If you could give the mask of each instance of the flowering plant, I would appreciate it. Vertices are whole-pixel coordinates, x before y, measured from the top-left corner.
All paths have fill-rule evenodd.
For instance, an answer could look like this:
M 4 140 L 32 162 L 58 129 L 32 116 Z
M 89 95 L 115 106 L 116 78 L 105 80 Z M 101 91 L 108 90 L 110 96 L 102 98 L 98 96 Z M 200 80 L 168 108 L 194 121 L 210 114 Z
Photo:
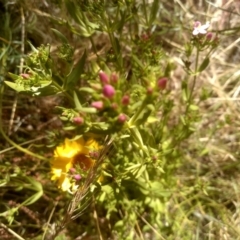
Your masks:
M 53 29 L 53 33 L 58 37 L 57 52 L 53 52 L 50 45 L 42 45 L 36 48 L 30 44 L 32 51 L 26 58 L 26 66 L 21 74 L 10 73 L 11 81 L 5 81 L 6 85 L 19 92 L 35 97 L 57 96 L 61 101 L 54 109 L 63 126 L 48 134 L 48 144 L 53 154 L 49 159 L 49 177 L 59 189 L 70 201 L 63 218 L 59 220 L 57 230 L 52 234 L 53 238 L 59 234 L 64 226 L 81 215 L 91 201 L 103 207 L 108 219 L 114 219 L 113 232 L 117 234 L 118 239 L 126 239 L 130 231 L 125 223 L 130 222 L 135 226 L 148 208 L 151 212 L 151 218 L 156 220 L 159 228 L 163 230 L 168 219 L 166 199 L 171 199 L 171 192 L 179 190 L 175 174 L 180 166 L 184 165 L 183 151 L 185 142 L 195 131 L 195 125 L 201 117 L 198 111 L 198 103 L 205 99 L 195 100 L 194 95 L 198 77 L 209 65 L 210 57 L 218 42 L 207 30 L 210 26 L 209 21 L 204 25 L 195 21 L 194 28 L 187 32 L 190 41 L 186 42 L 183 62 L 185 74 L 176 84 L 180 85 L 178 95 L 173 96 L 174 84 L 173 80 L 176 67 L 171 58 L 157 42 L 158 33 L 154 26 L 158 13 L 154 10 L 160 3 L 155 1 L 147 7 L 145 3 L 139 7 L 140 10 L 145 7 L 149 10 L 137 12 L 134 1 L 112 1 L 109 5 L 102 1 L 87 1 L 83 8 L 82 2 L 77 8 L 72 1 L 66 1 L 65 6 L 71 20 L 65 24 L 73 23 L 71 30 L 83 38 L 91 47 L 86 47 L 79 56 L 70 42 L 60 31 Z M 109 48 L 102 55 L 98 52 L 95 37 L 100 32 L 107 36 Z M 129 33 L 129 38 L 124 32 L 125 27 L 132 28 L 133 15 L 139 17 L 144 28 L 138 33 Z M 131 38 L 130 50 L 127 47 Z M 150 231 L 146 223 L 146 232 Z M 174 227 L 174 220 L 169 225 Z

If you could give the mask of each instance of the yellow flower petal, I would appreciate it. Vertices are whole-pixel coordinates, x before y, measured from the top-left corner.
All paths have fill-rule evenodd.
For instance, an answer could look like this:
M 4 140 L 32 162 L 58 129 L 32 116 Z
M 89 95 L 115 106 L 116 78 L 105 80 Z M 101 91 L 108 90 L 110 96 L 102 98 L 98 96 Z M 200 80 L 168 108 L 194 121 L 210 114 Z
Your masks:
M 76 187 L 76 186 L 69 173 L 69 170 L 77 165 L 83 170 L 88 170 L 94 165 L 95 161 L 89 157 L 90 151 L 98 151 L 100 147 L 94 139 L 90 139 L 86 142 L 82 137 L 76 140 L 65 139 L 64 143 L 57 146 L 54 152 L 54 158 L 52 162 L 52 172 L 53 176 L 50 178 L 53 180 L 58 180 L 58 186 L 64 191 L 68 191 L 72 192 Z

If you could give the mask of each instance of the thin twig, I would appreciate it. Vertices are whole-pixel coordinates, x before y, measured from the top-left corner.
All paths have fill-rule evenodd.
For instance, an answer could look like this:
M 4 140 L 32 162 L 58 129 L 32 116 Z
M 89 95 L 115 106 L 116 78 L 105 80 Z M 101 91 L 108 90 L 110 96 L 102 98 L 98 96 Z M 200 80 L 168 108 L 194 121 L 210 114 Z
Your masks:
M 0 223 L 0 226 L 6 230 L 19 240 L 23 240 L 25 239 L 20 236 L 15 232 L 11 229 L 7 227 L 7 226 L 2 223 Z
M 94 211 L 93 215 L 96 222 L 97 228 L 99 239 L 99 240 L 103 240 L 103 239 L 100 228 L 98 220 L 98 217 L 97 212 L 95 206 L 95 202 L 94 205 Z

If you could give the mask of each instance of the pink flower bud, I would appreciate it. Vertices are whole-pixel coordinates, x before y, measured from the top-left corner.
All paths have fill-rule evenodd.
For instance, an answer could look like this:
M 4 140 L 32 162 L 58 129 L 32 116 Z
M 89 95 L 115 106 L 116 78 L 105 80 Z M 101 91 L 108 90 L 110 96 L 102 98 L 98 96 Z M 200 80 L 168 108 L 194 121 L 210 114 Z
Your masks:
M 127 120 L 127 118 L 125 114 L 121 113 L 118 117 L 118 122 L 123 123 Z
M 147 90 L 147 94 L 150 95 L 153 93 L 153 88 L 152 87 L 148 87 Z
M 118 81 L 118 75 L 114 72 L 113 72 L 110 77 L 112 83 L 117 83 Z
M 130 97 L 128 95 L 124 95 L 122 98 L 121 103 L 126 106 L 130 103 Z
M 115 90 L 113 86 L 108 84 L 104 86 L 103 89 L 103 95 L 108 98 L 112 98 L 115 94 Z
M 107 74 L 101 70 L 99 73 L 99 77 L 102 84 L 104 84 L 104 85 L 109 83 L 109 78 Z
M 77 181 L 81 179 L 81 175 L 79 174 L 77 174 L 73 176 L 76 181 L 77 179 Z
M 194 24 L 194 28 L 200 27 L 201 26 L 201 22 L 199 21 L 195 21 Z
M 75 173 L 76 171 L 76 169 L 74 168 L 70 168 L 69 171 L 71 173 Z
M 159 89 L 164 90 L 166 87 L 168 79 L 165 77 L 161 78 L 159 78 L 157 82 L 157 85 Z
M 213 33 L 212 32 L 208 32 L 206 35 L 206 39 L 210 41 L 210 39 L 211 41 L 213 37 Z
M 30 76 L 30 74 L 23 73 L 19 75 L 25 79 L 28 79 Z
M 89 152 L 89 156 L 92 158 L 97 159 L 99 156 L 99 152 L 97 151 L 91 151 L 93 152 Z
M 103 102 L 101 101 L 94 101 L 96 102 L 92 102 L 91 105 L 93 107 L 99 110 L 101 110 L 104 106 Z
M 74 117 L 72 121 L 76 124 L 78 125 L 82 125 L 84 123 L 84 119 L 83 118 L 78 116 L 79 117 Z
M 112 109 L 116 110 L 118 108 L 118 104 L 116 103 L 112 103 L 111 105 Z

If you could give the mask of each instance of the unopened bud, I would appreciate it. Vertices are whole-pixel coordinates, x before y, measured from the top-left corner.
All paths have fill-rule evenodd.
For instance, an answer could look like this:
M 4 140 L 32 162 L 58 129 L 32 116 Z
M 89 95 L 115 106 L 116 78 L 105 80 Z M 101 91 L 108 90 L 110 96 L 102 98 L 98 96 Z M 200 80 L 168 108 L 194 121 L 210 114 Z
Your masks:
M 158 79 L 157 84 L 158 88 L 162 90 L 164 90 L 166 87 L 168 79 L 165 77 Z
M 108 98 L 112 98 L 115 94 L 115 90 L 113 86 L 108 84 L 104 86 L 103 89 L 103 95 Z
M 121 113 L 118 117 L 118 122 L 123 123 L 127 120 L 127 118 L 125 114 Z
M 84 123 L 84 119 L 83 118 L 78 116 L 79 117 L 74 117 L 72 121 L 76 124 L 78 125 L 82 125 Z
M 91 105 L 93 107 L 99 110 L 101 110 L 104 106 L 103 102 L 101 101 L 94 101 L 96 102 L 92 102 Z
M 28 79 L 30 76 L 30 74 L 23 73 L 19 75 L 25 79 Z
M 113 83 L 117 83 L 118 81 L 118 75 L 114 72 L 113 72 L 110 77 L 111 82 Z
M 69 171 L 71 173 L 75 173 L 76 171 L 76 169 L 74 168 L 70 168 Z
M 128 95 L 124 95 L 122 98 L 121 103 L 126 106 L 130 103 L 130 97 Z
M 147 90 L 147 94 L 150 95 L 153 93 L 153 88 L 152 87 L 148 87 Z
M 209 41 L 212 40 L 213 36 L 213 33 L 212 32 L 208 32 L 206 35 L 206 39 Z
M 79 174 L 77 174 L 73 176 L 76 181 L 77 179 L 77 181 L 81 179 L 81 175 Z
M 111 105 L 112 109 L 116 110 L 118 108 L 118 104 L 116 103 L 112 103 Z
M 109 78 L 107 74 L 101 70 L 99 73 L 99 77 L 102 84 L 104 84 L 104 85 L 109 83 Z

